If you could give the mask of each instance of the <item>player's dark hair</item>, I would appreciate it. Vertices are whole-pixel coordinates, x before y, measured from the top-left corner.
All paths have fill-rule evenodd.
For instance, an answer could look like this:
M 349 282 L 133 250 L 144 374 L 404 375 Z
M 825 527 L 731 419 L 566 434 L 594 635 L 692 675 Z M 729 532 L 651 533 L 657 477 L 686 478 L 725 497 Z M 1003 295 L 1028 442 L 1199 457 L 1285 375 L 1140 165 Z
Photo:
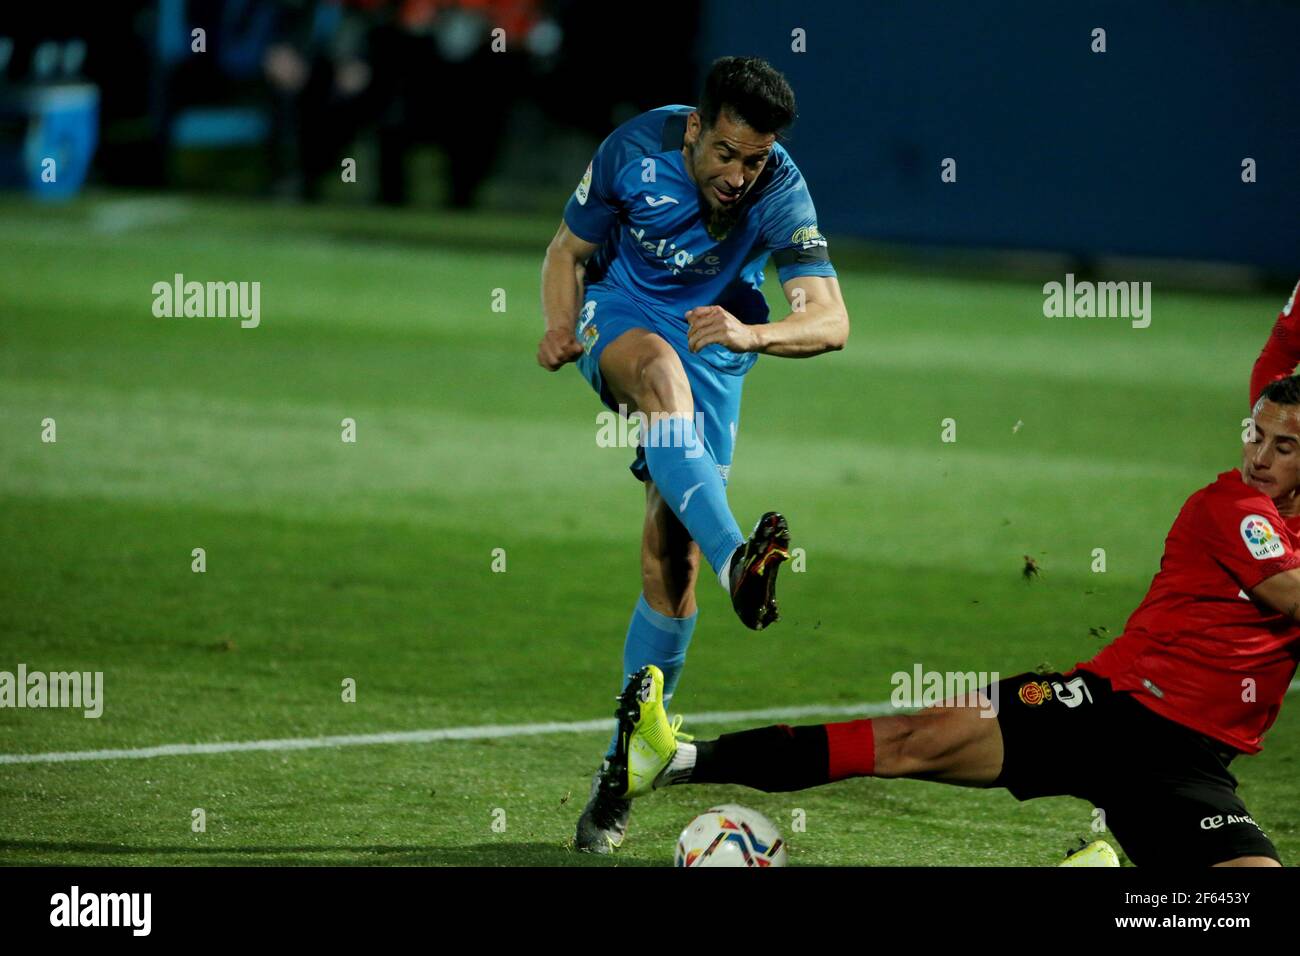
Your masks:
M 783 75 L 760 57 L 723 57 L 714 61 L 705 80 L 699 106 L 703 127 L 713 127 L 723 109 L 759 133 L 779 134 L 793 122 L 796 115 L 796 105 L 793 91 Z
M 1276 404 L 1285 405 L 1300 405 L 1300 375 L 1293 375 L 1271 382 L 1263 391 L 1261 397 Z

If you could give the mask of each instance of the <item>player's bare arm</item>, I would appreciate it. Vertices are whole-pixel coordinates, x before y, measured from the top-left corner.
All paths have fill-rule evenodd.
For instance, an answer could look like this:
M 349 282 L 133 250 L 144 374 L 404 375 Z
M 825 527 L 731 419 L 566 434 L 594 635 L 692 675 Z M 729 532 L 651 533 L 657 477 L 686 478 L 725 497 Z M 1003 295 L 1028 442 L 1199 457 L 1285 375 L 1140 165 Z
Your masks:
M 562 222 L 556 234 L 548 246 L 542 270 L 542 307 L 546 328 L 538 347 L 537 360 L 542 367 L 554 372 L 583 353 L 573 331 L 582 290 L 583 274 L 586 261 L 599 247 L 578 237 Z
M 1274 381 L 1292 375 L 1300 363 L 1300 339 L 1297 335 L 1297 326 L 1300 322 L 1300 310 L 1295 309 L 1297 295 L 1300 291 L 1300 283 L 1298 283 L 1279 315 L 1261 352 L 1252 369 L 1249 400 L 1253 406 L 1267 385 Z
M 1300 568 L 1282 572 L 1266 579 L 1250 590 L 1251 595 L 1277 611 L 1295 620 L 1300 621 Z
M 690 327 L 688 342 L 692 351 L 697 352 L 709 344 L 719 344 L 734 352 L 757 352 L 782 357 L 809 357 L 841 349 L 846 345 L 849 331 L 849 320 L 837 279 L 833 277 L 805 276 L 791 279 L 782 285 L 793 311 L 782 321 L 761 325 L 745 325 L 720 306 L 706 306 L 690 310 L 685 314 Z

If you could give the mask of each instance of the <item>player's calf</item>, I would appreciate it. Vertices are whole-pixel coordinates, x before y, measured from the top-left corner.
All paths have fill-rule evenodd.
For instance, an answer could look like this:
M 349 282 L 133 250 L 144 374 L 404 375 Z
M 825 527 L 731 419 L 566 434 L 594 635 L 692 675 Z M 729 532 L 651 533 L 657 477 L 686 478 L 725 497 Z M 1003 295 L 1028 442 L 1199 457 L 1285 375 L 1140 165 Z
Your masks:
M 656 611 L 671 617 L 686 618 L 696 613 L 695 588 L 701 560 L 700 549 L 652 481 L 646 484 L 646 513 L 643 527 L 641 556 L 642 590 L 648 604 Z
M 975 708 L 952 708 L 946 711 L 797 727 L 775 725 L 721 736 L 715 740 L 679 744 L 654 785 L 681 783 L 738 784 L 769 792 L 799 790 L 857 776 L 910 777 L 974 786 L 993 784 L 1001 769 L 1001 742 L 996 720 L 982 719 Z

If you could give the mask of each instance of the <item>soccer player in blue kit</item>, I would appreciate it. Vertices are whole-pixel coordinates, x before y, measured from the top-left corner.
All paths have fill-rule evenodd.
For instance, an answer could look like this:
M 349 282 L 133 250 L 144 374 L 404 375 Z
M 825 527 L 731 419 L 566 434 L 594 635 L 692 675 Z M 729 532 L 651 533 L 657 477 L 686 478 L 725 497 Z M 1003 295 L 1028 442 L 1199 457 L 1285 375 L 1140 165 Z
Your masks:
M 642 543 L 642 590 L 625 637 L 623 674 L 654 664 L 664 673 L 664 699 L 672 696 L 698 616 L 694 590 L 701 556 L 727 591 L 743 624 L 758 631 L 778 619 L 774 579 L 791 546 L 785 519 L 776 511 L 764 514 L 747 540 L 729 509 L 725 489 L 736 435 L 743 377 L 761 354 L 804 358 L 843 348 L 850 324 L 806 183 L 777 138 L 795 119 L 795 97 L 784 76 L 758 57 L 725 57 L 710 66 L 698 108 L 666 105 L 620 125 L 600 146 L 569 202 L 543 264 L 542 303 L 547 328 L 538 347 L 538 363 L 552 372 L 573 361 L 608 408 L 638 417 L 643 425 L 633 473 L 647 488 Z M 610 767 L 611 745 L 577 825 L 576 850 L 608 854 L 622 843 L 630 812 L 624 768 Z M 771 323 L 760 287 L 771 255 L 792 311 L 783 321 Z

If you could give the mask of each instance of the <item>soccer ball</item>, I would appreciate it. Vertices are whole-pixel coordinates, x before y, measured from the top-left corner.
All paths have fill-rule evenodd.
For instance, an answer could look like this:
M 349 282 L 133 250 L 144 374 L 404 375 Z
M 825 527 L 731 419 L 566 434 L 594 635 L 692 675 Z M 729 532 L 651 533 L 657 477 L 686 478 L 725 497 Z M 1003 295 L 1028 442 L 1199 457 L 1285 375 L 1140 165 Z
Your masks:
M 757 811 L 738 805 L 726 804 L 713 807 L 693 819 L 682 832 L 677 842 L 674 857 L 674 865 L 680 867 L 763 867 L 787 865 L 787 853 L 784 840 L 774 824 Z

